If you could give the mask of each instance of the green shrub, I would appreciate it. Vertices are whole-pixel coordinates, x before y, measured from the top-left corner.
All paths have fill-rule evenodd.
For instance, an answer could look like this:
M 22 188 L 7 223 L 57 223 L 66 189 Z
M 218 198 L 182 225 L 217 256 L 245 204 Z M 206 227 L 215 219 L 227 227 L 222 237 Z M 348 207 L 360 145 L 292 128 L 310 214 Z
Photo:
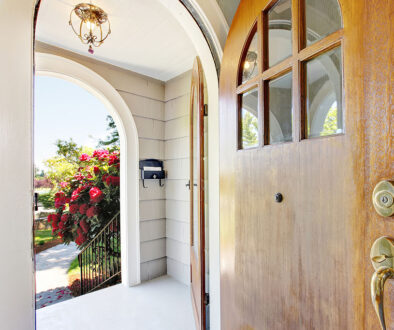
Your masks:
M 38 195 L 38 202 L 42 204 L 46 209 L 52 209 L 54 206 L 54 199 L 55 197 L 53 192 L 49 192 L 47 193 L 42 193 Z

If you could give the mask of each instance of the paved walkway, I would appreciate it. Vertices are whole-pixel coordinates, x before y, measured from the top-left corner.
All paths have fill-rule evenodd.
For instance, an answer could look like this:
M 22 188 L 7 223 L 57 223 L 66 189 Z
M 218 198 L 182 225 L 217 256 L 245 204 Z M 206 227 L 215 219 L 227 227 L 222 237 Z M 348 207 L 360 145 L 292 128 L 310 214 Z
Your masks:
M 58 302 L 72 298 L 70 292 L 67 288 L 68 284 L 68 279 L 67 272 L 70 265 L 74 258 L 78 255 L 79 251 L 77 248 L 75 243 L 71 243 L 69 246 L 61 244 L 41 252 L 36 255 L 36 293 L 37 309 Z

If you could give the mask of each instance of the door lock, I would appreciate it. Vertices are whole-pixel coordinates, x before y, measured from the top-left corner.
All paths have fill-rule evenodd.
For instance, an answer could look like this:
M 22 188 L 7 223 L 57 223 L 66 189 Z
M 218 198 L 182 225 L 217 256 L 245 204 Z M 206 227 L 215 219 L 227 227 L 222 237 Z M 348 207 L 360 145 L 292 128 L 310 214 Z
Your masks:
M 391 217 L 394 213 L 394 186 L 393 181 L 380 181 L 376 186 L 373 192 L 372 201 L 375 209 L 378 214 L 384 217 Z

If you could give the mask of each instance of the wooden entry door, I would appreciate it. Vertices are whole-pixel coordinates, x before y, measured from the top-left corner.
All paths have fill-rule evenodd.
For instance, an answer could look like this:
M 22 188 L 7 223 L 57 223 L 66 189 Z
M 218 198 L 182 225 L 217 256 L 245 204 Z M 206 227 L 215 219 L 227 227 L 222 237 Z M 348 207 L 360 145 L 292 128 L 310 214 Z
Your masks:
M 206 314 L 205 273 L 205 191 L 204 187 L 205 183 L 205 157 L 204 100 L 204 78 L 201 63 L 198 57 L 195 60 L 193 70 L 190 97 L 190 202 L 190 235 L 191 287 L 192 301 L 196 325 L 196 329 L 206 329 Z
M 391 17 L 394 1 L 314 0 L 241 0 L 229 33 L 224 52 L 220 82 L 220 197 L 221 319 L 222 329 L 379 329 L 380 325 L 371 301 L 370 284 L 374 271 L 370 259 L 372 243 L 381 236 L 394 236 L 394 218 L 378 216 L 372 205 L 372 192 L 378 181 L 394 179 L 393 143 L 393 82 L 392 78 L 393 40 Z M 394 329 L 394 289 L 389 280 L 385 286 L 386 294 L 384 299 L 387 329 Z

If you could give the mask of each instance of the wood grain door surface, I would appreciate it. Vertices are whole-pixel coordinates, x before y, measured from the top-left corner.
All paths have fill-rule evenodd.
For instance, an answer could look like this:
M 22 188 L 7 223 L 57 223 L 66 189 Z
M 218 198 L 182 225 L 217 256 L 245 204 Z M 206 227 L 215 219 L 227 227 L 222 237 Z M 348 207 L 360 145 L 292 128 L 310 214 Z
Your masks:
M 381 236 L 394 236 L 394 218 L 382 218 L 374 210 L 371 199 L 373 189 L 379 181 L 394 178 L 393 125 L 393 15 L 394 0 L 339 0 L 343 27 L 309 45 L 304 37 L 305 25 L 305 0 L 292 0 L 292 42 L 289 56 L 278 63 L 269 65 L 268 12 L 278 2 L 265 0 L 241 0 L 229 33 L 224 52 L 220 80 L 220 207 L 221 319 L 222 329 L 380 329 L 370 298 L 370 280 L 374 271 L 369 258 L 370 249 L 374 241 Z M 307 75 L 313 68 L 312 60 L 339 47 L 341 53 L 343 130 L 338 134 L 313 138 L 308 128 Z M 269 93 L 279 78 L 291 72 L 291 141 L 271 143 L 275 127 L 269 113 Z M 254 89 L 257 100 L 258 141 L 249 149 L 243 146 L 243 95 Z M 258 32 L 257 43 L 258 55 L 257 74 L 245 83 L 242 78 L 247 49 L 253 41 L 254 32 Z M 386 320 L 388 329 L 394 329 L 394 286 L 389 280 L 385 289 Z M 282 193 L 283 201 L 278 203 L 275 196 Z
M 190 98 L 190 195 L 190 242 L 191 278 L 191 291 L 194 314 L 196 325 L 196 329 L 206 329 L 206 313 L 204 300 L 205 294 L 205 219 L 204 164 L 204 77 L 201 63 L 198 57 L 195 60 L 192 74 L 192 78 Z

